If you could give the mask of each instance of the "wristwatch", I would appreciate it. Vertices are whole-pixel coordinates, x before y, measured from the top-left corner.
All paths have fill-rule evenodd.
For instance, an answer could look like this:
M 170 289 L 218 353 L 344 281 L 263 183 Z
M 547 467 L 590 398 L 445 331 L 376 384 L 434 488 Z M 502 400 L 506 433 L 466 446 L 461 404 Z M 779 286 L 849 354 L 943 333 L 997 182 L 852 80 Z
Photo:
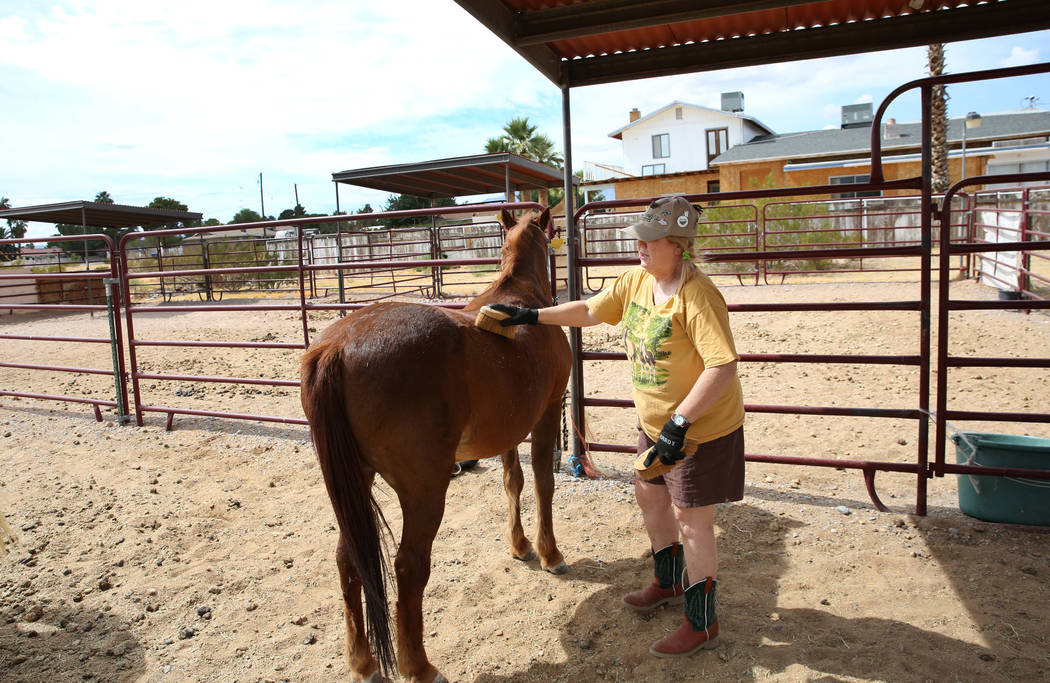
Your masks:
M 671 420 L 675 425 L 681 428 L 688 428 L 691 423 L 683 416 L 677 413 L 672 415 Z

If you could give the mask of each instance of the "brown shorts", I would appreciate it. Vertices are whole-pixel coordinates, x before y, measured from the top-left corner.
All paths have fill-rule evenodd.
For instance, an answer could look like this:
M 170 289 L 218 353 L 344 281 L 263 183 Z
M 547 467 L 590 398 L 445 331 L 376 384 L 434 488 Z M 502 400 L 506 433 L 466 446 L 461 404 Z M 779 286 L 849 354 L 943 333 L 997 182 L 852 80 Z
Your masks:
M 647 483 L 667 486 L 673 504 L 680 508 L 702 507 L 718 503 L 742 500 L 744 491 L 744 435 L 742 426 L 730 434 L 699 445 L 695 453 L 683 460 L 671 470 L 660 476 L 643 481 Z M 638 446 L 639 455 L 655 444 L 639 427 Z

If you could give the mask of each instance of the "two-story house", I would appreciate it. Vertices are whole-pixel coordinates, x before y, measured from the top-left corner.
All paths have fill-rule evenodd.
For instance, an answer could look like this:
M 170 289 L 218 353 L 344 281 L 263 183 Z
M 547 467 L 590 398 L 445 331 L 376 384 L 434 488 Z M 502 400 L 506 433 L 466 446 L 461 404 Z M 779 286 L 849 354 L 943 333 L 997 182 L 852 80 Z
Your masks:
M 624 168 L 616 169 L 590 164 L 584 168 L 584 183 L 588 192 L 601 191 L 606 198 L 648 196 L 679 192 L 691 193 L 719 190 L 718 170 L 711 170 L 711 161 L 732 147 L 745 143 L 759 136 L 772 135 L 773 131 L 757 119 L 743 114 L 743 93 L 734 92 L 721 95 L 722 110 L 718 110 L 698 105 L 675 101 L 643 117 L 637 108 L 629 112 L 629 123 L 608 135 L 623 142 Z

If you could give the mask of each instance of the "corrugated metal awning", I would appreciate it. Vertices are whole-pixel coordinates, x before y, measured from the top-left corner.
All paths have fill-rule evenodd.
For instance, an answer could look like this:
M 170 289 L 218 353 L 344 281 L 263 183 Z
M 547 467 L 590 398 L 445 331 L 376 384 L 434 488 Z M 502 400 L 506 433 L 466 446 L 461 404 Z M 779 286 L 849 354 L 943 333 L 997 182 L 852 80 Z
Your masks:
M 729 0 L 455 0 L 461 6 L 559 86 L 572 87 L 659 76 L 883 50 L 1033 31 L 1050 28 L 1047 0 L 992 0 L 980 3 L 969 0 L 755 0 L 748 2 Z
M 23 207 L 0 210 L 0 219 L 7 219 L 118 228 L 161 225 L 179 222 L 183 223 L 202 219 L 202 213 L 169 210 L 114 204 L 99 203 L 84 201 L 71 201 L 67 202 Z
M 511 153 L 498 153 L 458 157 L 422 162 L 348 170 L 331 174 L 333 181 L 399 194 L 428 198 L 448 198 L 563 186 L 563 171 Z

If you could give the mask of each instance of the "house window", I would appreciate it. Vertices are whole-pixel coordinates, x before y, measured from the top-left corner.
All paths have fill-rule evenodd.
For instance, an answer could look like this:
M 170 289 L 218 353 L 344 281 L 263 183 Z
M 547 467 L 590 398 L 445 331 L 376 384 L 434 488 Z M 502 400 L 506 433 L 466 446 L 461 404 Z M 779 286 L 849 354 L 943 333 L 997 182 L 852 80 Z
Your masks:
M 716 129 L 706 129 L 707 147 L 707 157 L 708 165 L 716 157 L 727 150 L 729 146 L 728 141 L 728 128 L 720 128 Z
M 641 175 L 643 176 L 658 175 L 666 173 L 666 165 L 662 163 L 658 164 L 643 165 Z
M 711 180 L 707 182 L 707 193 L 716 193 L 720 192 L 720 180 Z
M 669 145 L 669 134 L 658 134 L 652 136 L 652 155 L 654 159 L 667 158 L 670 156 Z
M 842 184 L 853 184 L 866 183 L 870 181 L 870 175 L 866 174 L 859 174 L 857 175 L 835 176 L 829 177 L 829 183 L 833 185 Z M 833 198 L 849 198 L 864 197 L 881 196 L 882 192 L 878 190 L 868 190 L 870 191 L 834 193 L 830 196 Z

